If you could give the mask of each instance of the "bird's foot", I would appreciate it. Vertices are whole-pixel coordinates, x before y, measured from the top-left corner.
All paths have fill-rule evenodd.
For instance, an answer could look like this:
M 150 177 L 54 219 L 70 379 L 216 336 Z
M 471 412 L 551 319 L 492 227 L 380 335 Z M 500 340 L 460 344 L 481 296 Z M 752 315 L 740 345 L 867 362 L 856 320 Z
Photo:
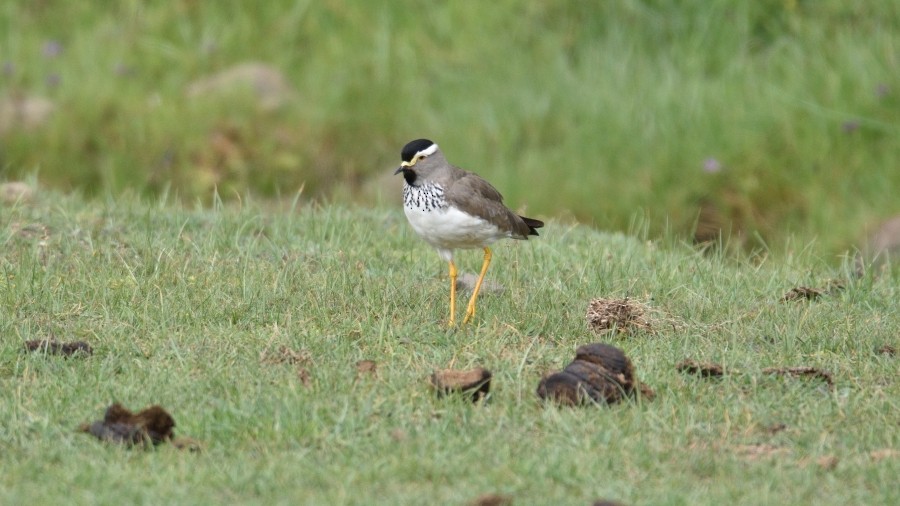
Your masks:
M 474 305 L 470 305 L 467 309 L 463 320 L 463 324 L 467 324 L 471 322 L 473 320 L 475 313 L 475 309 Z

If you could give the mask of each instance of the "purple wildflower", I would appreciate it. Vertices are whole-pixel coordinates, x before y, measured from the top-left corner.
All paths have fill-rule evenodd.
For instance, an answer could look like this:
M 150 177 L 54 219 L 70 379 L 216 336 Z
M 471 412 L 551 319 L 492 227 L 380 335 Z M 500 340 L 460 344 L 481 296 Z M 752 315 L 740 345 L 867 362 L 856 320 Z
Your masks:
M 45 80 L 45 84 L 50 88 L 55 88 L 60 84 L 61 80 L 61 76 L 57 73 L 51 73 L 46 76 Z
M 722 166 L 720 162 L 715 158 L 711 157 L 704 160 L 703 165 L 703 171 L 710 174 L 717 173 L 722 170 Z
M 202 42 L 200 49 L 201 54 L 206 55 L 211 55 L 215 53 L 219 50 L 219 46 L 217 42 L 213 40 L 206 40 Z
M 60 55 L 63 49 L 62 45 L 59 41 L 53 40 L 49 40 L 44 43 L 42 50 L 43 55 L 48 58 L 54 58 Z
M 118 76 L 122 77 L 126 77 L 130 76 L 134 74 L 134 68 L 130 66 L 123 63 L 118 63 L 114 68 L 114 73 Z
M 854 132 L 859 129 L 860 125 L 859 121 L 855 120 L 849 120 L 842 123 L 842 130 L 845 134 L 849 134 Z

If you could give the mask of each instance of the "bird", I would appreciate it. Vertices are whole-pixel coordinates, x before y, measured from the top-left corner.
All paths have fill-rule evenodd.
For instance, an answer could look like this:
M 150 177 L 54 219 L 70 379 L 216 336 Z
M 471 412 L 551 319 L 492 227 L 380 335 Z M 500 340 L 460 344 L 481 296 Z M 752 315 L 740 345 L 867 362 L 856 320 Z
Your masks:
M 406 144 L 401 151 L 401 164 L 393 175 L 404 174 L 403 202 L 404 212 L 413 230 L 427 243 L 436 249 L 440 257 L 448 263 L 450 280 L 450 309 L 449 326 L 455 326 L 457 269 L 454 260 L 454 250 L 459 249 L 484 249 L 484 260 L 463 319 L 465 325 L 474 319 L 477 298 L 492 257 L 490 245 L 498 240 L 506 238 L 526 240 L 531 236 L 539 236 L 537 229 L 545 226 L 542 221 L 517 215 L 505 206 L 500 192 L 486 180 L 474 173 L 455 166 L 448 162 L 437 144 L 427 139 L 417 139 Z

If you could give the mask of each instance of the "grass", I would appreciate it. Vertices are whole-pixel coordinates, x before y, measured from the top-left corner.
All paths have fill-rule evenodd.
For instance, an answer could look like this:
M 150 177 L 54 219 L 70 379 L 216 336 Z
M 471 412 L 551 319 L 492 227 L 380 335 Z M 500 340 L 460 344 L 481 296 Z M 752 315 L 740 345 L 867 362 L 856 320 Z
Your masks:
M 508 494 L 518 504 L 587 504 L 601 497 L 634 504 L 894 504 L 898 496 L 897 358 L 874 352 L 882 344 L 898 345 L 897 273 L 850 281 L 845 291 L 810 302 L 778 303 L 780 296 L 796 285 L 816 285 L 845 273 L 806 249 L 784 261 L 753 263 L 700 254 L 676 241 L 652 241 L 553 221 L 532 241 L 499 244 L 489 275 L 507 290 L 481 299 L 475 324 L 451 331 L 444 328 L 448 291 L 443 262 L 410 231 L 400 210 L 253 202 L 196 207 L 127 196 L 93 200 L 41 191 L 33 203 L 4 207 L 0 216 L 0 485 L 0 502 L 11 504 L 231 503 L 352 504 L 464 504 L 484 493 Z M 565 366 L 577 346 L 597 339 L 617 345 L 633 359 L 639 377 L 658 392 L 656 400 L 572 409 L 540 405 L 534 392 L 542 373 Z M 201 440 L 203 452 L 186 454 L 167 445 L 148 451 L 122 449 L 74 432 L 79 423 L 98 418 L 113 400 L 135 409 L 159 402 L 175 416 L 177 433 Z M 594 337 L 583 320 L 589 298 L 640 297 L 666 322 L 651 332 Z M 495 373 L 491 397 L 485 406 L 433 396 L 425 377 L 451 363 L 460 368 L 483 365 Z M 23 340 L 47 338 L 88 340 L 96 352 L 85 360 L 22 353 Z M 833 391 L 818 382 L 775 378 L 760 373 L 766 366 L 817 366 L 835 374 Z M 675 364 L 685 358 L 719 362 L 735 372 L 717 381 L 704 381 L 675 372 Z M 307 364 L 278 362 L 281 347 L 310 355 Z M 365 359 L 377 362 L 377 375 L 357 378 L 355 362 Z M 463 271 L 478 269 L 479 253 L 460 254 Z M 870 452 L 888 449 L 894 455 L 878 460 Z M 816 461 L 837 458 L 833 470 Z M 308 386 L 298 374 L 299 366 L 308 370 Z
M 380 178 L 396 166 L 401 145 L 419 136 L 437 140 L 453 163 L 478 171 L 496 183 L 514 205 L 545 216 L 569 216 L 611 231 L 626 231 L 636 216 L 646 219 L 652 238 L 672 232 L 689 238 L 696 221 L 742 238 L 744 248 L 777 251 L 791 236 L 815 245 L 831 265 L 863 238 L 865 228 L 898 211 L 896 206 L 900 88 L 900 8 L 895 0 L 874 0 L 859 5 L 840 0 L 628 0 L 594 3 L 492 2 L 490 6 L 451 2 L 311 2 L 284 0 L 254 6 L 240 2 L 115 2 L 99 5 L 44 0 L 6 2 L 0 9 L 0 62 L 9 64 L 0 79 L 9 95 L 44 95 L 56 103 L 56 113 L 44 128 L 7 133 L 0 161 L 0 179 L 14 179 L 37 174 L 43 184 L 100 195 L 132 188 L 154 196 L 172 191 L 188 202 L 213 194 L 290 195 L 302 186 L 315 199 L 372 203 L 397 192 Z M 285 74 L 294 98 L 278 110 L 261 110 L 249 94 L 215 94 L 191 99 L 184 90 L 198 79 L 249 60 L 266 62 Z

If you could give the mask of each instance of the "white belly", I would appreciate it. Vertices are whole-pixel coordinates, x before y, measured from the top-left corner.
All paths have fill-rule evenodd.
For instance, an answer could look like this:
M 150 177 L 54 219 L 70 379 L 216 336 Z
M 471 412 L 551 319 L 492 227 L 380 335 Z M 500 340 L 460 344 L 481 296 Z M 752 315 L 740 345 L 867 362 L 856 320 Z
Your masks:
M 499 239 L 510 236 L 501 231 L 498 227 L 479 217 L 473 216 L 451 207 L 425 210 L 415 207 L 404 206 L 404 210 L 409 222 L 417 234 L 434 247 L 448 260 L 453 249 L 468 249 L 485 247 Z

